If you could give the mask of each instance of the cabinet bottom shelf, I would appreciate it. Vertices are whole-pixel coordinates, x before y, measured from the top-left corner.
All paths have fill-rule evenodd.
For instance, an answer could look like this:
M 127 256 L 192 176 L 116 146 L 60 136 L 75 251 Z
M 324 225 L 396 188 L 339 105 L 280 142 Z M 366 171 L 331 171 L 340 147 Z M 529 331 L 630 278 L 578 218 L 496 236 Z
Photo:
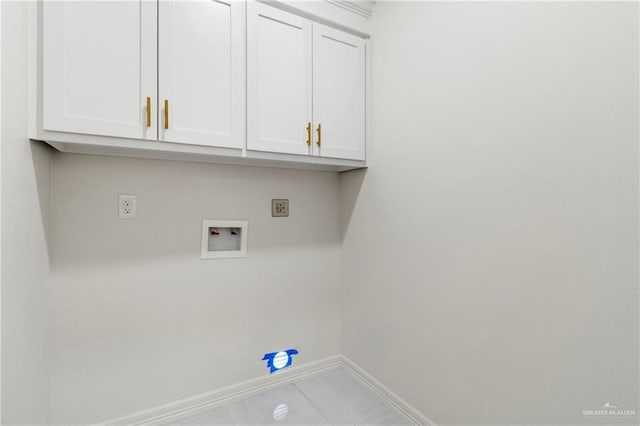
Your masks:
M 96 137 L 91 137 L 92 140 L 97 138 L 98 142 L 74 141 L 60 141 L 50 138 L 31 138 L 49 145 L 61 152 L 84 154 L 167 160 L 188 161 L 235 165 L 302 169 L 340 172 L 367 167 L 365 161 L 337 159 L 321 157 L 274 153 L 238 149 L 201 146 L 150 141 L 132 141 L 125 139 L 119 139 Z

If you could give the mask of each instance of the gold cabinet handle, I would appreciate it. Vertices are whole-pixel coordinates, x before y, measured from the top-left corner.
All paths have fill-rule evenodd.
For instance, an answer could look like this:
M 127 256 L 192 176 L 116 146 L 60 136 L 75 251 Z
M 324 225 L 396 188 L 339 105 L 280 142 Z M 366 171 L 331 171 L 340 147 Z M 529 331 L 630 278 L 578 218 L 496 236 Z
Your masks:
M 165 129 L 169 129 L 169 101 L 165 99 L 164 102 L 164 127 Z
M 317 129 L 318 138 L 317 142 L 317 146 L 320 147 L 321 145 L 321 125 L 319 122 Z
M 306 142 L 309 147 L 311 144 L 311 122 L 308 122 L 308 125 L 306 126 L 307 134 L 307 138 Z
M 151 126 L 151 97 L 147 97 L 146 100 L 146 122 L 147 128 L 150 128 Z

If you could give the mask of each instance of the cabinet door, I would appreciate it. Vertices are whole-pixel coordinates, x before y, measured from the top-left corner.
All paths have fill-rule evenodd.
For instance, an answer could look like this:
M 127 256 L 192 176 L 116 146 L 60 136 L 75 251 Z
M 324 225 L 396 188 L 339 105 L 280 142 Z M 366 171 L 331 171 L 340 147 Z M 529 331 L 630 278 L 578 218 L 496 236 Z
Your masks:
M 248 104 L 248 132 L 247 149 L 254 150 L 298 154 L 310 154 L 310 146 L 307 142 L 307 124 L 312 121 L 311 112 L 312 103 L 311 96 L 312 51 L 311 22 L 303 18 L 260 3 L 248 2 L 247 96 Z
M 157 136 L 155 110 L 157 91 L 157 11 L 156 2 L 140 1 L 44 1 L 43 6 L 43 125 L 44 130 L 155 140 Z M 151 105 L 151 120 L 147 121 L 147 96 Z
M 235 148 L 244 148 L 245 68 L 245 28 L 244 3 L 236 1 L 200 0 L 159 1 L 159 107 L 161 111 L 159 139 L 162 141 Z M 163 110 L 168 104 L 168 114 Z
M 314 141 L 313 148 L 315 154 L 325 157 L 360 160 L 365 160 L 365 44 L 363 39 L 319 24 L 314 24 L 313 33 L 313 93 Z M 318 135 L 317 128 L 321 124 L 321 143 L 318 147 Z

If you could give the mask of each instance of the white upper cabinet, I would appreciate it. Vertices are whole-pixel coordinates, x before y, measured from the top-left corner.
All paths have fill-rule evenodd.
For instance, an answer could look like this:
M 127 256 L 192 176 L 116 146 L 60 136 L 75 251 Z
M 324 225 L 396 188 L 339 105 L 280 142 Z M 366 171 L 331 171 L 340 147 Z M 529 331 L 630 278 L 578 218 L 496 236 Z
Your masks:
M 311 150 L 310 134 L 312 117 L 312 23 L 306 19 L 260 3 L 250 2 L 248 6 L 247 73 L 247 110 L 248 130 L 247 149 L 261 151 L 297 154 L 309 154 Z
M 157 20 L 155 3 L 140 1 L 65 1 L 56 2 L 44 1 L 43 6 L 43 61 L 42 126 L 44 130 L 139 139 L 157 139 L 154 107 L 157 100 Z M 151 106 L 151 117 L 147 117 L 147 105 Z
M 311 155 L 341 159 L 365 160 L 365 44 L 363 39 L 261 3 L 249 2 L 248 7 L 247 95 L 248 105 L 247 125 L 248 131 L 247 149 L 282 153 Z
M 245 3 L 236 1 L 195 0 L 159 1 L 159 94 L 160 124 L 159 141 L 241 149 L 244 147 L 245 73 Z
M 346 8 L 339 2 L 285 0 L 271 4 L 249 0 L 42 0 L 31 5 L 33 13 L 30 57 L 37 66 L 33 71 L 30 137 L 44 141 L 64 152 L 220 162 L 225 163 L 311 168 L 326 170 L 346 170 L 365 166 L 365 41 L 361 29 L 366 18 L 362 8 Z
M 324 157 L 360 160 L 365 159 L 365 50 L 364 39 L 315 23 L 313 29 L 313 116 L 316 129 L 313 147 L 315 153 Z

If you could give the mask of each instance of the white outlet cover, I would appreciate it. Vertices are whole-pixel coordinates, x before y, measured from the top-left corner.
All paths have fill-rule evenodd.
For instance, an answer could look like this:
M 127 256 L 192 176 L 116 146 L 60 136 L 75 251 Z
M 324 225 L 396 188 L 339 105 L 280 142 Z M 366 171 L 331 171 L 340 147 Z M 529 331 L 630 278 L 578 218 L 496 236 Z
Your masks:
M 137 218 L 137 199 L 135 195 L 119 195 L 119 201 L 118 205 L 119 215 L 119 219 L 133 219 Z

